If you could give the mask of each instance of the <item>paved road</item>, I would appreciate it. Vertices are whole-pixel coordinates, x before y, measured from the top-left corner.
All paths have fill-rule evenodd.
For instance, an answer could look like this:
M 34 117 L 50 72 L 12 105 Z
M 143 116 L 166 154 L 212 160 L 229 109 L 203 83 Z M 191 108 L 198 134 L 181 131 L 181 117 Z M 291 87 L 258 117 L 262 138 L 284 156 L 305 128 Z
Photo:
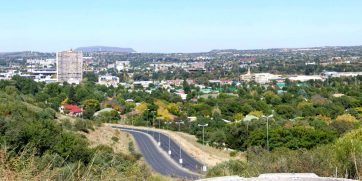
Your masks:
M 161 146 L 161 147 L 167 154 L 170 147 L 171 153 L 171 158 L 177 163 L 179 163 L 180 155 L 180 148 L 179 144 L 171 139 L 170 140 L 170 145 L 169 142 L 169 137 L 163 133 L 157 132 L 156 131 L 136 129 L 137 130 L 147 133 L 152 136 L 155 140 L 157 142 L 158 142 L 160 138 Z M 201 172 L 202 170 L 202 163 L 201 163 L 194 158 L 188 154 L 181 148 L 181 157 L 183 160 L 182 166 L 194 172 Z
M 118 128 L 128 132 L 132 134 L 133 135 L 144 158 L 147 163 L 156 171 L 163 175 L 188 179 L 194 180 L 200 178 L 199 175 L 180 167 L 180 166 L 171 159 L 170 159 L 166 153 L 162 153 L 161 149 L 157 148 L 157 146 L 156 142 L 152 140 L 152 137 L 147 135 L 147 133 L 141 132 L 142 131 L 127 128 L 119 127 L 115 127 L 113 128 Z

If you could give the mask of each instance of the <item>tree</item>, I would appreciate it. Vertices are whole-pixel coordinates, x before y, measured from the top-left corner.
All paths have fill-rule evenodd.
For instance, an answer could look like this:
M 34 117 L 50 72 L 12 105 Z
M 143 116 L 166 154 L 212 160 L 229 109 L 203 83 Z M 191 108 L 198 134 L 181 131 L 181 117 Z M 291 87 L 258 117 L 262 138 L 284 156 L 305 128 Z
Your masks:
M 281 115 L 286 118 L 289 119 L 291 119 L 295 117 L 296 110 L 291 106 L 287 104 L 282 104 L 284 105 L 280 105 L 276 106 L 276 112 L 280 115 Z
M 263 116 L 263 112 L 259 111 L 253 111 L 248 114 L 251 115 L 255 116 L 259 118 Z
M 171 113 L 177 116 L 181 115 L 180 114 L 180 108 L 178 104 L 174 103 L 169 103 L 167 106 L 167 110 Z
M 76 91 L 74 87 L 71 85 L 69 89 L 68 95 L 67 98 L 68 96 L 68 101 L 71 103 L 76 103 L 77 99 L 76 95 Z
M 92 82 L 93 83 L 98 82 L 98 75 L 97 75 L 93 72 L 86 72 L 83 76 L 85 80 L 89 81 L 87 82 Z
M 185 79 L 183 82 L 183 87 L 184 91 L 186 94 L 190 94 L 191 92 L 191 88 L 187 81 Z
M 337 116 L 336 121 L 341 121 L 355 123 L 357 122 L 357 119 L 353 116 L 349 114 L 345 114 Z
M 40 90 L 39 85 L 38 83 L 31 79 L 22 77 L 18 75 L 17 75 L 12 78 L 15 82 L 15 86 L 18 90 L 24 94 L 28 94 L 35 95 Z
M 92 99 L 88 99 L 84 101 L 83 104 L 83 108 L 86 110 L 91 110 L 98 111 L 100 109 L 100 105 L 98 100 Z
M 235 113 L 233 117 L 233 120 L 236 122 L 242 121 L 244 119 L 244 115 L 241 113 Z

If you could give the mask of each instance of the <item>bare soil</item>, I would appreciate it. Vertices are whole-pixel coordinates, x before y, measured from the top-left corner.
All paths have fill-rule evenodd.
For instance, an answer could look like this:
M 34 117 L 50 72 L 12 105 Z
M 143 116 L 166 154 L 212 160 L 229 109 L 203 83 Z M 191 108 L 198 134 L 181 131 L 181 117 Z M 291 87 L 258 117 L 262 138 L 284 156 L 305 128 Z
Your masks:
M 99 145 L 106 145 L 112 147 L 115 152 L 118 153 L 122 152 L 120 153 L 130 154 L 128 147 L 130 142 L 133 142 L 136 149 L 137 151 L 137 146 L 134 141 L 132 136 L 129 133 L 123 132 L 117 129 L 114 129 L 109 126 L 102 125 L 104 126 L 98 127 L 93 131 L 88 132 L 90 133 L 83 133 L 81 134 L 85 135 L 90 142 L 91 143 L 91 147 L 95 147 Z M 116 138 L 118 138 L 118 141 L 115 141 Z

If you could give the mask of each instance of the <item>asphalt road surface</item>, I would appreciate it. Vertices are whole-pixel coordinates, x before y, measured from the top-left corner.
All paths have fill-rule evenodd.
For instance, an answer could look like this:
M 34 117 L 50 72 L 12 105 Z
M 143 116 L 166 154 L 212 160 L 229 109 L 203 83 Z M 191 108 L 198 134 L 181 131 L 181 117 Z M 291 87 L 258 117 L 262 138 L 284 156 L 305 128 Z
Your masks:
M 136 129 L 138 130 L 147 133 L 152 136 L 155 140 L 157 143 L 160 139 L 161 144 L 161 148 L 168 154 L 168 151 L 170 147 L 171 153 L 171 157 L 175 162 L 179 164 L 180 154 L 181 153 L 181 157 L 183 161 L 182 166 L 183 167 L 188 169 L 194 172 L 201 172 L 202 170 L 202 163 L 201 163 L 191 156 L 181 148 L 181 152 L 180 153 L 180 148 L 179 144 L 171 139 L 169 143 L 169 137 L 166 135 L 162 133 L 154 131 L 142 130 Z
M 144 132 L 142 130 L 119 127 L 113 127 L 118 128 L 128 132 L 133 135 L 144 158 L 147 163 L 157 172 L 163 175 L 188 179 L 194 180 L 200 178 L 199 175 L 183 168 L 179 165 L 177 165 L 178 161 L 178 157 L 176 162 L 168 157 L 167 153 L 162 153 L 161 149 L 157 148 L 158 146 L 156 142 L 152 140 L 152 136 L 149 136 Z M 186 159 L 188 158 L 183 156 L 187 154 L 185 154 L 181 157 L 185 158 L 184 163 L 185 166 L 193 163 L 190 159 Z M 176 144 L 175 151 L 180 149 Z M 168 150 L 168 137 L 167 139 L 167 152 Z M 150 135 L 152 134 L 150 130 Z M 176 153 L 175 154 L 177 157 Z

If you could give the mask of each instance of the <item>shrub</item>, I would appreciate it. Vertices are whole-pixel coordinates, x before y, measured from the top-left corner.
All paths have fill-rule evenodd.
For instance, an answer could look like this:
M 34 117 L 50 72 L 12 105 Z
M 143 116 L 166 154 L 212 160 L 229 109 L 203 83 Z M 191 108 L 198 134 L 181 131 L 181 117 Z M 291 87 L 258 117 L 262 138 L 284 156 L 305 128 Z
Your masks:
M 91 130 L 94 130 L 93 126 L 91 121 L 88 120 L 78 119 L 74 122 L 74 127 L 76 131 L 81 131 L 87 133 L 89 132 L 89 128 Z
M 38 113 L 39 120 L 40 119 L 55 119 L 56 115 L 56 113 L 53 109 L 49 108 L 46 108 L 44 109 Z
M 232 151 L 228 154 L 232 157 L 235 157 L 236 156 L 238 152 L 236 151 Z
M 53 150 L 68 161 L 71 162 L 76 162 L 80 160 L 84 163 L 86 163 L 90 162 L 92 154 L 92 151 L 88 148 L 87 148 L 89 144 L 86 140 L 82 138 L 78 135 L 68 132 L 64 132 L 60 134 L 58 143 L 54 146 Z
M 115 136 L 111 136 L 113 137 L 111 138 L 113 142 L 118 142 L 119 140 L 119 138 Z

